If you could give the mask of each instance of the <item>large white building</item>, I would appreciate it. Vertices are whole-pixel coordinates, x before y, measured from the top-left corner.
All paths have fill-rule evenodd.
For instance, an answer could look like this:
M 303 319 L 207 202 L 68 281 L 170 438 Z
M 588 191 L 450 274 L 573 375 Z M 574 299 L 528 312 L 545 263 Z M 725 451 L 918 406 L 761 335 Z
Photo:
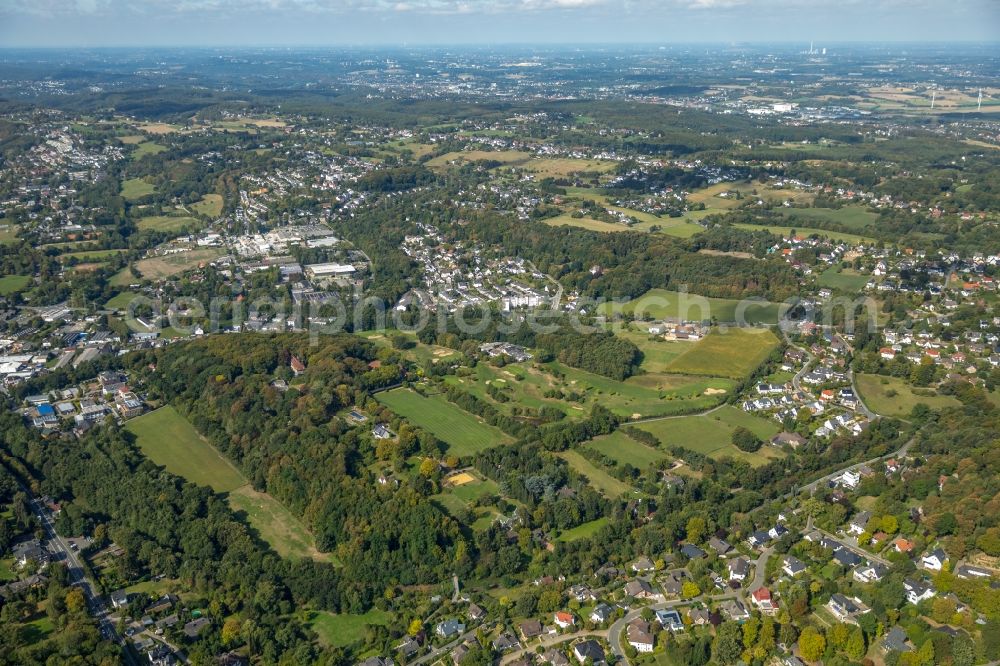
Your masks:
M 351 275 L 357 271 L 351 264 L 325 263 L 319 264 L 312 264 L 305 267 L 307 273 L 313 278 L 332 277 L 341 277 Z

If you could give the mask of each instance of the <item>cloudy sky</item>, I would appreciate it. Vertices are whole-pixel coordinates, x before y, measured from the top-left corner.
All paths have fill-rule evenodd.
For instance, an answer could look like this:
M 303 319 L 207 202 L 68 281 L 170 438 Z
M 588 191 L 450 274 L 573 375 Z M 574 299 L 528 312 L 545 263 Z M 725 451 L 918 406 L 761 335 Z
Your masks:
M 1000 0 L 0 0 L 0 46 L 234 45 L 306 45 L 518 43 L 653 43 L 755 41 L 1000 41 Z

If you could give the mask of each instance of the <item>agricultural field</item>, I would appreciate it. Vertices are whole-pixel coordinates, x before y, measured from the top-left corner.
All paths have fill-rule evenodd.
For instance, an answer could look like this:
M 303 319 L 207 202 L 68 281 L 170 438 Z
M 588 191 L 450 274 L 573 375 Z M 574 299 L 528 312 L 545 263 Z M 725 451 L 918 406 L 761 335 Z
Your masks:
M 186 216 L 177 217 L 171 216 L 158 215 L 139 218 L 136 223 L 140 230 L 146 230 L 164 232 L 171 232 L 180 230 L 189 225 L 200 225 L 201 223 L 194 218 Z
M 335 614 L 325 611 L 309 611 L 307 620 L 310 628 L 318 634 L 320 642 L 330 647 L 347 647 L 363 639 L 365 626 L 387 626 L 392 620 L 392 615 L 388 612 L 377 609 L 373 609 L 364 614 Z
M 823 272 L 818 278 L 817 283 L 820 286 L 855 293 L 861 290 L 867 283 L 870 277 L 853 270 L 854 269 L 844 269 L 837 267 L 832 267 Z
M 704 338 L 696 343 L 690 350 L 678 357 L 667 366 L 669 371 L 680 374 L 705 375 L 741 379 L 746 377 L 758 367 L 779 344 L 779 340 L 770 329 L 736 328 L 714 329 Z
M 154 122 L 138 123 L 135 127 L 141 131 L 151 134 L 157 135 L 168 134 L 182 130 L 180 126 L 164 123 Z
M 610 434 L 596 438 L 582 445 L 596 450 L 614 460 L 620 465 L 629 464 L 638 469 L 645 469 L 669 456 L 664 451 L 652 448 L 636 441 L 619 430 Z
M 294 558 L 308 557 L 321 561 L 333 561 L 333 556 L 316 551 L 313 538 L 301 521 L 270 495 L 254 490 L 240 471 L 220 453 L 179 413 L 170 405 L 129 421 L 125 427 L 136 436 L 136 443 L 146 456 L 172 473 L 198 485 L 208 486 L 218 493 L 226 494 L 232 510 L 245 515 L 247 522 L 280 556 Z
M 450 402 L 442 394 L 425 397 L 410 389 L 402 388 L 376 394 L 376 399 L 397 414 L 431 433 L 449 445 L 449 453 L 458 456 L 470 456 L 484 449 L 509 441 L 509 437 L 496 428 L 485 423 Z
M 136 148 L 132 154 L 133 158 L 137 160 L 149 155 L 154 155 L 166 150 L 166 147 L 154 142 L 147 141 L 137 144 Z
M 146 258 L 136 262 L 136 266 L 143 278 L 155 280 L 171 276 L 210 262 L 221 255 L 222 251 L 218 249 L 199 249 L 180 253 Z M 128 281 L 135 281 L 129 274 Z
M 592 487 L 599 492 L 610 498 L 616 498 L 633 490 L 629 485 L 615 478 L 591 462 L 578 452 L 570 450 L 557 454 L 562 458 L 578 473 L 584 476 Z
M 866 374 L 858 374 L 855 379 L 860 396 L 871 410 L 883 415 L 907 418 L 916 404 L 922 403 L 935 410 L 960 406 L 960 402 L 952 396 L 939 395 L 932 389 L 916 389 L 900 378 Z M 931 395 L 920 395 L 916 392 L 930 391 Z
M 635 426 L 656 436 L 664 446 L 680 446 L 714 458 L 726 456 L 744 460 L 755 466 L 764 464 L 773 459 L 783 457 L 783 452 L 766 444 L 756 453 L 746 453 L 736 448 L 731 442 L 731 435 L 737 426 L 743 426 L 754 432 L 757 436 L 766 441 L 779 432 L 780 428 L 776 422 L 744 412 L 738 408 L 727 405 L 707 414 L 672 418 L 640 424 Z
M 139 178 L 127 179 L 122 184 L 122 188 L 121 193 L 124 198 L 130 200 L 136 200 L 155 192 L 155 186 Z
M 7 275 L 0 278 L 0 296 L 8 296 L 17 292 L 21 291 L 27 287 L 32 283 L 32 277 L 21 275 Z
M 710 298 L 663 289 L 652 289 L 642 296 L 624 303 L 610 302 L 603 305 L 603 312 L 607 315 L 620 312 L 633 314 L 640 319 L 666 319 L 694 321 L 712 319 L 719 321 L 735 321 L 742 301 L 735 299 Z M 750 324 L 774 324 L 778 322 L 782 305 L 765 301 L 746 301 L 747 305 L 743 308 L 742 317 Z
M 223 197 L 218 194 L 205 194 L 200 201 L 189 205 L 189 207 L 195 214 L 204 215 L 211 217 L 216 217 L 222 214 L 223 206 Z

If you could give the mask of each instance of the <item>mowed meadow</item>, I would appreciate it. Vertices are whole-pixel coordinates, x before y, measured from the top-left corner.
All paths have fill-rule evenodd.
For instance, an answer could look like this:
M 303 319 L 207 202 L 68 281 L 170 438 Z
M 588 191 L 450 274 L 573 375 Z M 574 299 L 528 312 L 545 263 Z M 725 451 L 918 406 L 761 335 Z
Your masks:
M 208 442 L 191 424 L 186 418 L 171 406 L 166 406 L 129 421 L 125 428 L 134 435 L 137 446 L 154 463 L 194 484 L 208 487 L 225 496 L 232 509 L 245 518 L 246 522 L 281 556 L 292 558 L 311 558 L 320 561 L 335 561 L 332 555 L 318 552 L 313 538 L 304 524 L 283 505 L 268 494 L 255 490 L 239 469 Z

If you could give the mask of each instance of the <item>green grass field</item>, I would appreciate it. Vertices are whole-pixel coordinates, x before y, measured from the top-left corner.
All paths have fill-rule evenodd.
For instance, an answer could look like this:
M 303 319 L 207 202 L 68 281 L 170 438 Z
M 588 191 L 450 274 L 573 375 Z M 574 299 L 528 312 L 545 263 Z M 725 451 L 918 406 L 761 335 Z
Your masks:
M 124 253 L 127 250 L 121 249 L 106 249 L 104 250 L 86 250 L 74 252 L 69 252 L 59 255 L 59 258 L 64 261 L 68 258 L 73 257 L 81 263 L 103 262 L 114 256 Z
M 24 289 L 32 283 L 32 276 L 12 275 L 0 277 L 0 296 L 8 296 Z
M 171 406 L 167 406 L 127 422 L 126 428 L 136 436 L 138 444 L 144 454 L 157 464 L 166 467 L 168 471 L 199 485 L 207 486 L 220 493 L 230 492 L 246 484 L 247 480 L 237 468 L 205 440 L 189 422 Z
M 745 460 L 755 466 L 783 456 L 782 452 L 765 444 L 757 453 L 745 453 L 731 444 L 731 434 L 738 425 L 749 429 L 762 439 L 766 440 L 778 433 L 780 429 L 776 422 L 747 413 L 738 408 L 727 405 L 710 414 L 676 418 L 640 424 L 636 427 L 651 433 L 667 446 L 680 446 L 716 458 L 728 456 Z
M 727 379 L 698 377 L 652 372 L 635 375 L 624 382 L 581 370 L 556 362 L 541 364 L 512 364 L 500 369 L 481 362 L 469 375 L 448 376 L 445 380 L 448 384 L 460 387 L 492 405 L 503 413 L 510 414 L 513 406 L 537 409 L 544 406 L 555 407 L 572 419 L 586 418 L 594 404 L 601 404 L 620 416 L 633 419 L 641 416 L 668 415 L 708 409 L 718 404 L 726 392 L 733 388 L 733 382 Z M 486 392 L 490 385 L 507 390 L 511 400 L 504 403 L 497 402 Z M 546 397 L 546 392 L 555 389 L 566 395 L 574 392 L 581 398 L 577 401 Z
M 141 198 L 155 192 L 155 186 L 142 179 L 136 178 L 126 180 L 122 184 L 122 195 L 125 199 L 132 200 Z
M 544 219 L 545 224 L 552 226 L 570 226 L 600 232 L 620 232 L 634 230 L 635 229 L 624 224 L 619 224 L 606 222 L 585 217 L 581 218 L 575 218 L 568 214 L 564 214 L 555 217 Z
M 809 221 L 816 220 L 834 222 L 853 229 L 860 229 L 873 226 L 878 219 L 878 215 L 861 206 L 848 205 L 839 209 L 821 208 L 793 208 L 783 210 L 784 214 L 794 222 L 801 218 L 807 225 Z
M 843 269 L 836 267 L 832 267 L 823 272 L 818 278 L 817 283 L 819 286 L 842 290 L 847 292 L 856 293 L 862 289 L 870 278 L 851 269 Z
M 732 226 L 753 231 L 764 231 L 787 238 L 794 231 L 796 236 L 807 237 L 815 235 L 833 240 L 854 243 L 875 242 L 874 238 L 857 234 L 840 232 L 802 226 L 759 225 L 739 223 Z
M 140 218 L 135 222 L 140 230 L 148 230 L 166 232 L 177 231 L 188 225 L 200 225 L 201 223 L 194 218 L 187 216 L 176 217 L 172 216 L 149 216 Z
M 310 611 L 307 618 L 309 626 L 318 634 L 320 642 L 330 647 L 347 647 L 361 640 L 366 626 L 387 626 L 392 620 L 392 616 L 389 612 L 374 609 L 364 614 L 335 614 L 324 611 Z
M 770 329 L 728 328 L 724 331 L 720 329 L 714 329 L 687 352 L 679 356 L 668 365 L 667 369 L 673 372 L 682 374 L 715 376 L 739 379 L 746 377 L 763 362 L 780 341 Z
M 410 389 L 397 389 L 377 394 L 378 401 L 387 406 L 396 413 L 429 432 L 448 444 L 450 453 L 460 456 L 470 456 L 482 450 L 510 440 L 510 438 L 499 430 L 484 423 L 450 402 L 442 395 L 425 397 Z
M 601 436 L 582 445 L 596 450 L 613 459 L 619 464 L 630 464 L 637 469 L 645 469 L 655 463 L 668 457 L 664 451 L 652 448 L 636 441 L 620 431 L 617 431 L 609 435 Z
M 293 558 L 311 558 L 321 561 L 334 561 L 333 556 L 316 551 L 315 541 L 304 525 L 286 507 L 269 495 L 254 490 L 240 471 L 220 453 L 180 414 L 170 405 L 127 422 L 126 428 L 136 436 L 138 445 L 145 455 L 157 464 L 195 484 L 207 486 L 220 493 L 226 493 L 231 509 L 245 514 L 247 522 L 280 556 Z
M 692 321 L 714 319 L 722 322 L 735 321 L 740 312 L 741 300 L 710 298 L 663 289 L 653 289 L 642 296 L 624 303 L 605 303 L 601 311 L 607 316 L 616 312 L 633 313 L 639 318 L 644 317 L 656 319 L 680 319 Z M 776 324 L 780 315 L 780 304 L 763 301 L 747 301 L 747 305 L 742 310 L 742 317 L 748 324 Z
M 570 529 L 563 532 L 557 537 L 557 541 L 566 542 L 572 542 L 583 538 L 587 538 L 591 537 L 595 534 L 603 527 L 608 524 L 608 518 L 602 517 Z
M 17 240 L 18 226 L 13 224 L 7 224 L 3 225 L 0 225 L 0 245 L 3 245 L 12 243 Z
M 149 155 L 154 155 L 166 150 L 165 146 L 149 141 L 145 141 L 138 144 L 133 154 L 133 158 L 137 160 Z
M 197 214 L 215 217 L 221 215 L 223 207 L 223 197 L 218 194 L 205 194 L 201 200 L 190 205 L 189 208 Z
M 590 485 L 595 489 L 610 498 L 615 498 L 631 491 L 631 486 L 613 477 L 605 471 L 592 463 L 578 452 L 570 450 L 557 454 L 562 458 L 577 472 L 587 478 Z
M 695 343 L 690 341 L 669 341 L 657 336 L 651 336 L 648 332 L 632 326 L 615 331 L 617 335 L 635 344 L 643 354 L 643 359 L 640 367 L 643 371 L 653 373 L 661 373 L 666 371 L 670 363 L 679 356 L 692 348 Z
M 959 406 L 960 402 L 952 396 L 934 395 L 925 396 L 916 394 L 913 387 L 900 378 L 866 374 L 857 374 L 856 379 L 857 388 L 861 397 L 869 408 L 879 414 L 907 418 L 916 404 L 922 403 L 935 410 Z
M 123 291 L 107 301 L 105 304 L 105 309 L 113 310 L 124 309 L 128 307 L 130 302 L 141 295 L 134 292 L 127 291 Z

